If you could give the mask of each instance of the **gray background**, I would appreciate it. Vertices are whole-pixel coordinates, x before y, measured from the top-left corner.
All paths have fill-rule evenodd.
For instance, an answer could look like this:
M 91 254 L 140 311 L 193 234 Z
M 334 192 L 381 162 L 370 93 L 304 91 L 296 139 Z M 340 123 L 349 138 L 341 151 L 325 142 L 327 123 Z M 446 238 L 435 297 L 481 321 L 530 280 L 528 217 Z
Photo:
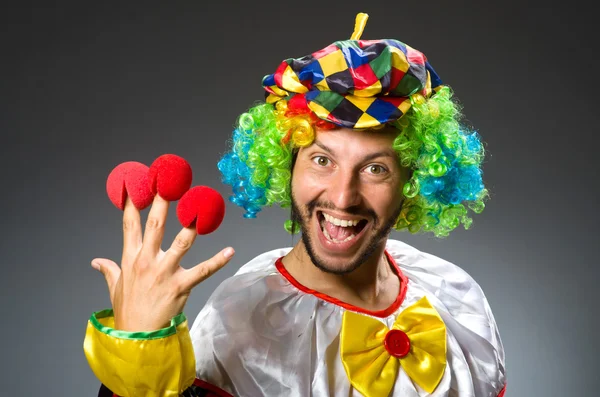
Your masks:
M 0 108 L 2 212 L 1 263 L 1 395 L 95 396 L 99 386 L 84 358 L 82 344 L 88 315 L 110 305 L 103 277 L 88 265 L 93 257 L 121 258 L 121 213 L 112 206 L 105 193 L 105 179 L 114 166 L 129 159 L 149 164 L 159 155 L 172 152 L 188 159 L 194 171 L 194 185 L 210 185 L 227 197 L 230 189 L 220 183 L 216 166 L 237 116 L 262 97 L 261 76 L 273 72 L 283 58 L 302 56 L 350 36 L 357 11 L 371 14 L 363 39 L 397 38 L 424 52 L 443 80 L 453 87 L 469 119 L 487 142 L 488 154 L 483 173 L 493 196 L 485 212 L 476 218 L 471 231 L 455 231 L 447 240 L 395 232 L 392 236 L 461 265 L 482 285 L 493 310 L 505 344 L 509 384 L 507 396 L 588 396 L 597 394 L 598 344 L 597 340 L 598 216 L 597 150 L 592 140 L 598 132 L 598 49 L 592 37 L 598 19 L 590 10 L 572 0 L 555 6 L 548 2 L 367 1 L 234 2 L 223 0 L 209 4 L 193 1 L 126 3 L 113 2 L 23 3 L 1 10 Z M 260 252 L 294 243 L 281 227 L 288 212 L 269 207 L 254 220 L 242 219 L 242 210 L 228 203 L 225 221 L 216 233 L 199 239 L 185 261 L 189 267 L 209 257 L 228 244 L 238 251 L 230 265 L 193 291 L 185 313 L 193 319 L 215 286 Z M 170 242 L 180 228 L 172 208 L 166 239 Z

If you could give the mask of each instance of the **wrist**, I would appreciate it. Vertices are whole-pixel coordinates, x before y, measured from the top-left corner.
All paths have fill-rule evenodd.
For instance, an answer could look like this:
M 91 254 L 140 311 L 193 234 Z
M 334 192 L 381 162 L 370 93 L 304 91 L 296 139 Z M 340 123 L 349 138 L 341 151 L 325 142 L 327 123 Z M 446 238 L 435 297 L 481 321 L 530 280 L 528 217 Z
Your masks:
M 139 332 L 144 333 L 148 333 L 162 330 L 171 326 L 174 319 L 176 319 L 178 315 L 173 316 L 171 320 L 163 323 L 157 323 L 146 321 L 140 320 L 138 321 L 125 318 L 114 317 L 114 329 L 125 332 L 135 333 Z

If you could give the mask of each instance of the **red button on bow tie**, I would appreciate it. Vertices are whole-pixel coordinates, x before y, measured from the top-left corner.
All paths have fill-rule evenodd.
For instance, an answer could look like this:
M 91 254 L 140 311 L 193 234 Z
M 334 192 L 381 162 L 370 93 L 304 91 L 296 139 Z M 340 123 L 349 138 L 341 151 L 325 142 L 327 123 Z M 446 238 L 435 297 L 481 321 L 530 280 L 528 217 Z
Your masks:
M 385 335 L 384 345 L 387 351 L 394 357 L 401 358 L 407 355 L 410 351 L 410 341 L 408 337 L 405 332 L 396 329 L 392 329 Z

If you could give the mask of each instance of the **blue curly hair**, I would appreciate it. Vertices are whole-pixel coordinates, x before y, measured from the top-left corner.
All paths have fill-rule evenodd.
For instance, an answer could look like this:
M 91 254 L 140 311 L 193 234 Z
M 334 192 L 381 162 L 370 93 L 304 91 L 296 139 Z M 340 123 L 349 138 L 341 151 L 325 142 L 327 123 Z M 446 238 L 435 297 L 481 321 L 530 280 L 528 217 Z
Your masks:
M 399 215 L 393 227 L 397 230 L 407 230 L 412 233 L 431 232 L 437 237 L 444 237 L 461 224 L 466 230 L 473 224 L 469 212 L 479 213 L 483 211 L 488 194 L 483 184 L 481 165 L 484 158 L 484 148 L 478 133 L 461 123 L 462 115 L 460 106 L 454 99 L 450 88 L 446 86 L 429 99 L 416 96 L 411 99 L 412 106 L 404 116 L 390 124 L 399 130 L 393 145 L 402 166 L 412 169 L 412 175 L 403 187 L 404 201 Z M 239 117 L 232 139 L 229 151 L 222 157 L 218 164 L 223 183 L 230 185 L 233 191 L 229 201 L 245 209 L 245 218 L 255 218 L 264 206 L 278 204 L 284 208 L 291 206 L 291 173 L 294 155 L 300 147 L 308 146 L 313 142 L 316 129 L 330 129 L 338 127 L 318 118 L 311 112 L 304 112 L 288 108 L 287 100 L 280 100 L 275 105 L 262 103 L 252 107 Z M 290 219 L 285 226 L 288 231 L 297 230 Z

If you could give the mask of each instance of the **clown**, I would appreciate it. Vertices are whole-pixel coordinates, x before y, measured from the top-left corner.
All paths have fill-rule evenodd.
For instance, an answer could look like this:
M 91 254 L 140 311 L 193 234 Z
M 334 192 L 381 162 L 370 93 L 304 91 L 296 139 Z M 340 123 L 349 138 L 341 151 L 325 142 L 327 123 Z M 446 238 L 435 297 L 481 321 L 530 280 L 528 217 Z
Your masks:
M 230 149 L 218 164 L 224 183 L 232 185 L 231 201 L 245 209 L 244 217 L 255 218 L 262 207 L 277 204 L 291 210 L 291 218 L 284 226 L 290 233 L 301 232 L 301 239 L 293 248 L 274 249 L 253 259 L 216 289 L 189 331 L 182 309 L 190 289 L 229 259 L 222 255 L 196 273 L 197 282 L 178 284 L 183 292 L 154 305 L 142 291 L 143 281 L 125 281 L 107 276 L 114 309 L 94 313 L 89 321 L 84 347 L 91 368 L 103 384 L 100 395 L 137 396 L 315 396 L 490 397 L 503 396 L 505 388 L 504 352 L 496 323 L 480 286 L 457 266 L 388 237 L 391 229 L 446 236 L 459 225 L 470 228 L 470 212 L 481 213 L 487 196 L 480 167 L 484 153 L 478 134 L 461 124 L 461 112 L 449 87 L 445 87 L 423 54 L 398 40 L 359 40 L 368 16 L 359 13 L 352 39 L 335 43 L 308 56 L 283 61 L 274 73 L 263 78 L 266 100 L 240 116 Z M 156 255 L 157 263 L 182 257 L 194 237 L 184 229 L 170 251 Z M 161 234 L 151 230 L 142 245 L 160 246 Z M 142 258 L 137 255 L 132 268 L 147 272 L 135 280 L 151 278 Z M 97 266 L 106 275 L 111 272 L 107 264 Z M 166 279 L 164 272 L 147 285 Z M 175 280 L 183 272 L 177 271 L 169 275 Z

